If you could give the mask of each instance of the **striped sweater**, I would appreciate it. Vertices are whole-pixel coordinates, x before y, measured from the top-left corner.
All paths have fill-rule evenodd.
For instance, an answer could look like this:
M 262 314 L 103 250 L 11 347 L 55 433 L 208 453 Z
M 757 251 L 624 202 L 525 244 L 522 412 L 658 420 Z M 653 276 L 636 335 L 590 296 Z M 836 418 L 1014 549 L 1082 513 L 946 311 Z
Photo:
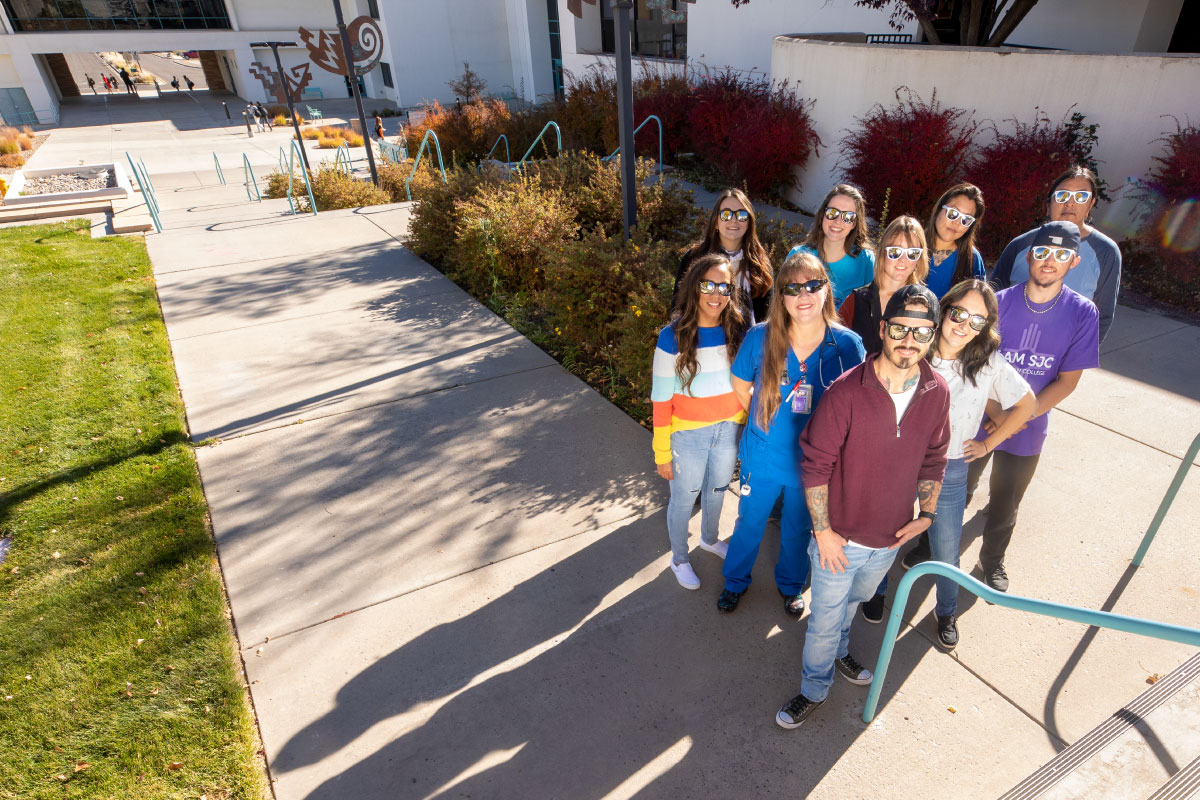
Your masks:
M 664 328 L 659 335 L 653 361 L 652 401 L 653 405 L 653 447 L 656 465 L 673 461 L 670 437 L 674 431 L 698 429 L 724 421 L 744 423 L 747 416 L 731 387 L 730 366 L 724 331 L 721 327 L 699 327 L 697 354 L 699 370 L 685 393 L 676 371 L 678 351 L 673 323 Z

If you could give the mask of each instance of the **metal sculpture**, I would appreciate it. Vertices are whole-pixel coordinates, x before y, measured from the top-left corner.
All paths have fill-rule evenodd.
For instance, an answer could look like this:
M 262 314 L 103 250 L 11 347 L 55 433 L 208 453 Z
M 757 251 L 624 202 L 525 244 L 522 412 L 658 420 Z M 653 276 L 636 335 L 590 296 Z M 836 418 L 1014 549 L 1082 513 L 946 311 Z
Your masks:
M 263 84 L 265 91 L 279 103 L 288 103 L 288 97 L 283 88 L 283 84 L 276 72 L 273 68 L 260 62 L 251 62 L 249 69 L 250 74 L 258 79 Z M 308 62 L 288 68 L 286 72 L 291 74 L 285 76 L 293 98 L 299 98 L 302 92 L 311 82 L 313 77 L 309 68 Z
M 356 76 L 363 76 L 376 67 L 383 55 L 382 32 L 377 21 L 366 15 L 354 19 L 346 28 L 350 37 Z M 308 49 L 311 62 L 325 71 L 341 76 L 346 76 L 346 62 L 337 32 L 312 31 L 300 26 L 297 33 Z

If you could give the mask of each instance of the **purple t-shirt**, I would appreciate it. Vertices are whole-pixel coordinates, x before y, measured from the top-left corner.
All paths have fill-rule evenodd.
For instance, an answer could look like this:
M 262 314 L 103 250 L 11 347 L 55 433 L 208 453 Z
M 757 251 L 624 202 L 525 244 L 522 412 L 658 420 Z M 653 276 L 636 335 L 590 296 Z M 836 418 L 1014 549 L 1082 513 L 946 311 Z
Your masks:
M 1099 314 L 1093 302 L 1064 285 L 1057 300 L 1042 304 L 1026 302 L 1024 282 L 999 292 L 997 296 L 999 311 L 1000 351 L 1014 368 L 1023 376 L 1036 395 L 1055 380 L 1060 373 L 1097 367 L 1099 363 Z M 1048 429 L 1049 412 L 1032 420 L 1024 430 L 1012 436 L 997 448 L 1014 455 L 1027 456 L 1040 454 Z

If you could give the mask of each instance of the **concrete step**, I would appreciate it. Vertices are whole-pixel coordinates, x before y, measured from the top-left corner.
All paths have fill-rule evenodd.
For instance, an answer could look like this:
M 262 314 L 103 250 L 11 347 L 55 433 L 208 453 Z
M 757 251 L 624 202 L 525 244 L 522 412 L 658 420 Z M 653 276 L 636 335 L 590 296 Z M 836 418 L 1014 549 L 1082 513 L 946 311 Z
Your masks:
M 113 203 L 109 200 L 93 200 L 84 202 L 64 204 L 57 204 L 31 207 L 27 206 L 7 207 L 0 206 L 0 223 L 46 220 L 53 220 L 71 218 L 92 214 L 110 212 Z
M 1193 797 L 1200 792 L 1200 655 L 1196 654 L 1059 754 L 1002 796 L 1000 800 L 1064 800 L 1078 798 L 1124 800 L 1147 797 L 1176 800 Z

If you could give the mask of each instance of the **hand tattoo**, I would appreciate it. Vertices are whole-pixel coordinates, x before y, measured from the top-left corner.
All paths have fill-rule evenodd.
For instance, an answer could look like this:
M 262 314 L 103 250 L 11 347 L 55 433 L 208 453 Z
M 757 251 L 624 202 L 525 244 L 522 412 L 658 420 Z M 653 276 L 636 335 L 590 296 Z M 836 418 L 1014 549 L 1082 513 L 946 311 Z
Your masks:
M 920 508 L 924 511 L 935 513 L 942 484 L 940 481 L 926 480 L 918 481 L 917 491 Z
M 828 510 L 828 485 L 824 485 L 805 490 L 811 518 L 813 530 L 817 531 L 831 529 Z

